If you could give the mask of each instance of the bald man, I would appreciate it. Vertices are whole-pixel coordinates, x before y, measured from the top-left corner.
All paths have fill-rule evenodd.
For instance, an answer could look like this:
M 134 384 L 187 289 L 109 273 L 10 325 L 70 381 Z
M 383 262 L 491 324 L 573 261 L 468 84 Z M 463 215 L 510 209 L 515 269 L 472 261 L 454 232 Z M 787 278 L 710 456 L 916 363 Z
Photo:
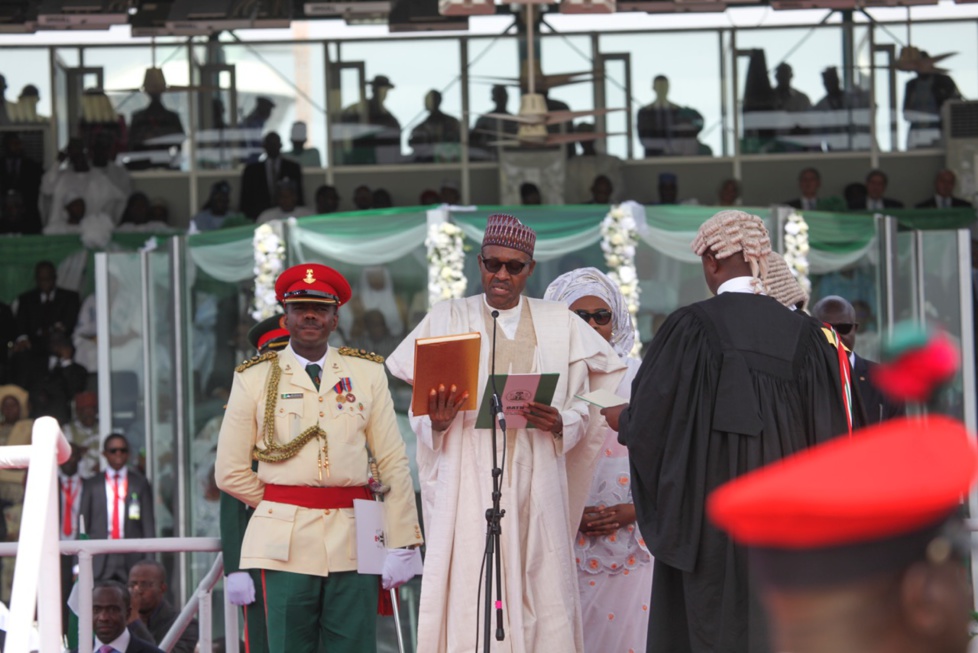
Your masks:
M 819 325 L 805 315 L 789 310 L 763 292 L 771 241 L 761 219 L 745 212 L 728 210 L 718 213 L 700 227 L 692 249 L 701 257 L 706 284 L 716 297 L 676 310 L 659 329 L 632 385 L 632 404 L 620 413 L 619 440 L 628 447 L 639 527 L 655 560 L 647 651 L 760 653 L 768 650 L 764 618 L 747 582 L 745 553 L 704 519 L 707 493 L 730 479 L 847 431 L 835 349 L 828 345 Z M 616 409 L 604 409 L 613 427 Z
M 848 350 L 854 383 L 863 411 L 854 410 L 854 427 L 864 427 L 905 414 L 905 406 L 889 399 L 872 382 L 872 370 L 877 364 L 859 356 L 855 353 L 858 325 L 854 308 L 847 300 L 839 296 L 830 295 L 817 302 L 812 309 L 812 314 L 816 319 L 833 327 L 840 339 Z

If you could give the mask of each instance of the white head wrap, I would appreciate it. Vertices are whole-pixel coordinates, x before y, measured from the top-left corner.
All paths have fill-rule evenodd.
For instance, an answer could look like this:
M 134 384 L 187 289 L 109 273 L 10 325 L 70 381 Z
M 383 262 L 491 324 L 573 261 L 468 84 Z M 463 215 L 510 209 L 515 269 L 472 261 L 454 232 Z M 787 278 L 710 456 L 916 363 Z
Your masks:
M 605 274 L 592 266 L 571 271 L 557 277 L 548 287 L 544 295 L 545 300 L 564 302 L 569 305 L 582 297 L 591 296 L 600 298 L 609 305 L 612 315 L 612 336 L 609 343 L 622 359 L 628 357 L 634 343 L 635 333 L 625 301 L 615 283 Z

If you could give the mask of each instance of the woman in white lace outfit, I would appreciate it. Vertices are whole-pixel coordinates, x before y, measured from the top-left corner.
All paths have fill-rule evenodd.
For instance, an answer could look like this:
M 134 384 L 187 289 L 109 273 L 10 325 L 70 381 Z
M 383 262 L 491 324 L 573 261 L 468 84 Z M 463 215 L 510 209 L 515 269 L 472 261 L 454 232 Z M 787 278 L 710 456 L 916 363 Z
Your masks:
M 638 530 L 630 486 L 630 472 L 626 448 L 617 442 L 617 433 L 606 427 L 603 447 L 575 543 L 584 630 L 585 652 L 590 653 L 629 653 L 645 651 L 653 569 L 652 558 Z M 553 281 L 547 289 L 545 299 L 564 302 L 609 342 L 629 368 L 616 393 L 627 400 L 640 360 L 629 357 L 635 334 L 625 301 L 612 280 L 595 268 L 582 268 L 562 275 Z

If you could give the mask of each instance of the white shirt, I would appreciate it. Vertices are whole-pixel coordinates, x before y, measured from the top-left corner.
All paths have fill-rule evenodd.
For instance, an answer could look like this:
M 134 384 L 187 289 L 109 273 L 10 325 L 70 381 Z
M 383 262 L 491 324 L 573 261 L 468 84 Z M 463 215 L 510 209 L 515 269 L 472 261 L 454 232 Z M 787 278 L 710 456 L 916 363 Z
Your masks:
M 867 209 L 872 210 L 881 210 L 885 208 L 884 203 L 882 199 L 877 199 L 867 198 Z
M 320 366 L 321 375 L 325 365 L 326 353 L 324 352 L 323 356 L 317 361 L 311 361 L 302 357 L 292 348 L 292 351 L 296 358 L 303 367 L 304 368 L 314 363 Z M 327 350 L 328 352 L 328 345 Z
M 102 642 L 96 636 L 93 651 L 94 653 L 98 653 L 100 647 L 107 644 L 120 653 L 125 653 L 130 642 L 131 638 L 128 628 L 124 628 L 122 634 L 114 640 L 106 643 Z
M 518 305 L 510 309 L 496 309 L 489 305 L 486 296 L 483 295 L 484 304 L 490 312 L 494 310 L 498 311 L 499 315 L 496 319 L 498 326 L 509 339 L 513 339 L 517 330 L 522 308 L 522 297 L 520 296 Z
M 726 292 L 734 292 L 754 294 L 767 294 L 763 292 L 755 293 L 753 281 L 753 277 L 743 276 L 730 279 L 721 284 L 717 290 L 717 296 Z
M 125 538 L 126 505 L 126 501 L 128 494 L 128 477 L 127 468 L 124 467 L 117 472 L 111 468 L 107 468 L 104 475 L 106 492 L 107 518 L 107 539 L 112 539 L 112 527 L 116 509 L 119 511 L 120 521 L 120 539 Z M 115 482 L 113 476 L 116 472 L 119 476 L 119 497 L 117 505 L 115 499 Z
M 801 197 L 801 210 L 815 210 L 817 203 L 817 197 Z
M 81 476 L 77 473 L 71 477 L 67 476 L 58 469 L 58 475 L 60 483 L 59 488 L 61 503 L 61 508 L 59 512 L 58 532 L 61 540 L 72 540 L 77 539 L 80 507 L 80 498 L 82 482 Z M 69 492 L 72 499 L 71 520 L 71 532 L 67 535 L 63 530 L 65 503 L 66 496 Z

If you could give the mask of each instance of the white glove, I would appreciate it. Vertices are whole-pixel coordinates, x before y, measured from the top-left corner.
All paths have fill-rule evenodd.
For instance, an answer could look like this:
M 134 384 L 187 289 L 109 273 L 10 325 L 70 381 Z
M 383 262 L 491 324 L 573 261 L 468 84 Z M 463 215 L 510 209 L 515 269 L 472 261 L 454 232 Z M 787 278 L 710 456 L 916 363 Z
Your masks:
M 414 565 L 414 557 L 420 554 L 417 550 L 403 549 L 388 549 L 382 573 L 382 586 L 384 590 L 389 590 L 400 586 L 412 579 L 416 575 L 412 569 Z
M 255 601 L 256 595 L 254 583 L 250 573 L 243 571 L 238 571 L 227 575 L 225 582 L 225 591 L 229 602 L 234 605 L 239 606 L 249 605 Z

